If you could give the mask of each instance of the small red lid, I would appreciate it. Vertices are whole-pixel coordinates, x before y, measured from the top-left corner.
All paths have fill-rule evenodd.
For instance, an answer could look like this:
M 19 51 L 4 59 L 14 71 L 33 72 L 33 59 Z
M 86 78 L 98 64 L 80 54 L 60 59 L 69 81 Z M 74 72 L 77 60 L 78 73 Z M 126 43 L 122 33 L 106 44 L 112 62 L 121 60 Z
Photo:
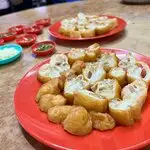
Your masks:
M 46 18 L 38 20 L 36 22 L 37 25 L 41 25 L 46 26 L 50 25 L 50 20 L 51 22 L 50 18 Z
M 29 46 L 35 43 L 35 42 L 37 38 L 38 37 L 34 34 L 26 34 L 24 35 L 23 35 L 19 37 L 16 39 L 16 43 L 17 43 L 22 46 Z
M 23 25 L 18 25 L 16 26 L 11 27 L 7 30 L 10 32 L 16 32 L 18 34 L 22 34 L 23 33 L 23 29 L 26 27 Z
M 16 37 L 17 32 L 16 34 L 16 32 L 6 32 L 4 33 L 0 33 L 0 39 L 3 39 L 5 43 L 6 42 L 13 41 Z
M 3 39 L 0 39 L 0 45 L 3 45 L 4 41 Z
M 42 31 L 40 27 L 36 26 L 37 27 L 28 27 L 24 28 L 24 32 L 28 34 L 40 34 Z

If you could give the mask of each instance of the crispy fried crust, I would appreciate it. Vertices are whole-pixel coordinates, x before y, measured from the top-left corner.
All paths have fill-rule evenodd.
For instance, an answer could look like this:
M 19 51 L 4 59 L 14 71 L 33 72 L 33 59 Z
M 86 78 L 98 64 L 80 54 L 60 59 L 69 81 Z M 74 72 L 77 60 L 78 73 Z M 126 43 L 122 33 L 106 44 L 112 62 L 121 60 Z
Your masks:
M 112 117 L 112 116 L 107 113 L 103 113 L 91 111 L 92 112 L 89 112 L 90 115 L 92 119 L 92 124 L 94 129 L 102 131 L 113 129 L 115 126 L 115 121 Z
M 48 110 L 48 117 L 49 121 L 53 122 L 54 123 L 62 123 L 65 119 L 67 116 L 71 111 L 74 106 L 66 105 L 64 106 L 56 106 L 49 109 Z
M 98 96 L 92 92 L 87 90 L 81 90 L 74 93 L 74 105 L 77 105 L 82 106 L 88 110 L 91 110 L 99 112 L 106 112 L 108 103 L 108 100 L 107 99 L 100 96 Z
M 74 108 L 73 108 L 69 114 L 68 114 L 66 118 L 63 122 L 64 129 L 68 132 L 74 135 L 79 135 L 81 136 L 89 134 L 92 130 L 92 121 L 90 116 L 86 110 L 85 108 L 79 106 Z

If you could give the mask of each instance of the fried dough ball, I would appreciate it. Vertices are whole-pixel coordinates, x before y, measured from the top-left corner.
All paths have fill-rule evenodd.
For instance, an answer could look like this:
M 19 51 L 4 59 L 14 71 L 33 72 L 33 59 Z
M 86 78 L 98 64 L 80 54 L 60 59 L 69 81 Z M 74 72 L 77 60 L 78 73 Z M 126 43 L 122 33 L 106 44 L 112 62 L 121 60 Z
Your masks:
M 92 122 L 91 118 L 89 114 L 86 110 L 86 109 L 80 106 L 73 108 L 69 114 L 68 114 L 66 118 L 63 122 L 64 129 L 68 132 L 74 135 L 78 135 L 81 136 L 89 134 L 92 130 Z
M 41 97 L 39 101 L 39 107 L 41 111 L 47 112 L 49 108 L 56 106 L 65 105 L 67 100 L 61 95 L 57 95 L 48 94 L 41 96 Z
M 115 126 L 115 120 L 111 117 L 113 116 L 111 116 L 107 113 L 103 113 L 91 111 L 92 112 L 89 112 L 90 115 L 92 119 L 92 122 L 93 128 L 101 131 L 109 130 L 114 128 Z
M 77 105 L 82 106 L 88 110 L 91 110 L 99 112 L 106 112 L 108 103 L 108 100 L 105 98 L 101 96 L 97 95 L 94 93 L 90 91 L 86 90 L 81 90 L 74 93 L 74 105 Z
M 119 67 L 114 67 L 116 68 L 113 68 L 109 71 L 108 76 L 108 78 L 115 79 L 118 81 L 121 87 L 125 86 L 127 83 L 126 76 L 126 72 L 123 68 Z
M 89 83 L 86 81 L 84 79 L 82 75 L 77 75 L 79 76 L 70 79 L 66 79 L 64 90 L 64 95 L 67 99 L 68 104 L 73 104 L 74 94 L 75 91 L 83 89 L 88 89 L 89 87 Z
M 62 123 L 65 119 L 67 116 L 71 111 L 74 107 L 75 106 L 66 105 L 64 106 L 55 106 L 49 109 L 48 110 L 48 117 L 49 121 L 53 122 L 54 123 Z
M 64 77 L 58 77 L 60 78 L 56 78 L 52 79 L 41 86 L 38 92 L 36 97 L 36 101 L 38 102 L 41 96 L 47 94 L 59 94 L 63 88 L 64 87 L 65 79 Z
M 86 80 L 91 84 L 89 85 L 93 85 L 97 82 L 104 79 L 106 76 L 106 72 L 103 68 L 101 64 L 96 62 L 97 63 L 86 63 L 86 66 L 83 70 L 83 75 L 85 79 Z
M 81 74 L 82 73 L 82 69 L 85 68 L 85 64 L 84 61 L 78 60 L 75 62 L 74 62 L 71 68 L 72 71 L 77 75 Z
M 91 87 L 92 91 L 96 93 L 98 95 L 100 95 L 104 97 L 110 101 L 112 99 L 116 98 L 120 98 L 121 87 L 120 86 L 117 80 L 111 79 L 105 79 L 103 80 L 98 82 L 94 85 Z
M 139 79 L 143 79 L 147 84 L 148 86 L 150 83 L 150 70 L 149 66 L 145 63 L 140 61 L 137 61 L 137 64 L 131 67 L 127 70 L 127 75 L 128 83 L 130 83 L 134 81 Z
M 98 60 L 98 62 L 100 62 L 104 68 L 107 73 L 111 68 L 117 67 L 118 63 L 118 59 L 115 53 L 103 53 L 105 54 L 101 54 L 101 56 Z
M 76 61 L 79 60 L 84 61 L 85 57 L 85 49 L 80 49 L 82 48 L 78 49 L 74 48 L 70 50 L 67 55 L 68 57 L 69 64 L 73 65 L 72 64 Z

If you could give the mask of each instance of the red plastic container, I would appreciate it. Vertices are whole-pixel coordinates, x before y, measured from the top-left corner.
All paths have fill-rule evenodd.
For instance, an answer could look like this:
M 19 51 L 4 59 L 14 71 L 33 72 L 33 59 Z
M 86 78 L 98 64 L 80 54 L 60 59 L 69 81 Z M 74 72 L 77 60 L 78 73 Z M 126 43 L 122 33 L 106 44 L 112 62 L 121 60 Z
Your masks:
M 46 26 L 50 25 L 51 20 L 49 18 L 45 18 L 43 19 L 37 20 L 36 23 L 37 25 L 41 25 Z
M 38 37 L 34 34 L 26 34 L 22 36 L 21 36 L 16 39 L 16 43 L 17 43 L 22 46 L 29 46 L 33 44 L 34 44 L 37 38 Z
M 22 34 L 23 33 L 23 29 L 26 27 L 23 25 L 18 25 L 16 26 L 11 27 L 7 30 L 10 32 L 16 32 L 18 34 Z
M 32 52 L 38 56 L 44 56 L 54 53 L 54 52 L 56 45 L 54 42 L 50 41 L 45 41 L 37 43 L 36 42 L 33 46 L 32 44 Z M 38 48 L 42 45 L 44 44 L 53 46 L 47 50 L 45 50 L 39 51 Z

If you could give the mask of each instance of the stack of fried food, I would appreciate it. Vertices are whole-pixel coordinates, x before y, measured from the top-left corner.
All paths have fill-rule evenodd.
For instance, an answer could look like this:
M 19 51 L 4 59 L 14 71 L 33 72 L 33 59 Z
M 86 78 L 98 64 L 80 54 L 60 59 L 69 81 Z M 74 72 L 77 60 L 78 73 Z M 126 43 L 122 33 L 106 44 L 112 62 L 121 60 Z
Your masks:
M 59 33 L 65 36 L 75 38 L 85 38 L 92 37 L 104 34 L 108 32 L 118 26 L 118 20 L 115 18 L 108 18 L 107 16 L 91 15 L 86 15 L 82 13 L 79 13 L 76 17 L 62 20 L 61 23 L 61 25 L 59 29 Z
M 140 119 L 141 115 L 141 110 L 143 106 L 147 96 L 148 87 L 150 82 L 150 71 L 149 67 L 146 63 L 139 61 L 131 54 L 127 54 L 121 59 L 118 58 L 115 53 L 109 52 L 102 52 L 99 44 L 95 43 L 87 48 L 76 49 L 74 48 L 70 50 L 67 54 L 54 54 L 51 58 L 49 63 L 42 65 L 37 74 L 37 78 L 42 84 L 38 92 L 36 97 L 36 101 L 41 111 L 46 112 L 50 121 L 54 123 L 58 123 L 62 124 L 65 130 L 74 135 L 86 135 L 90 133 L 94 129 L 102 131 L 112 129 L 117 125 L 121 125 L 126 126 L 133 125 L 135 121 Z

